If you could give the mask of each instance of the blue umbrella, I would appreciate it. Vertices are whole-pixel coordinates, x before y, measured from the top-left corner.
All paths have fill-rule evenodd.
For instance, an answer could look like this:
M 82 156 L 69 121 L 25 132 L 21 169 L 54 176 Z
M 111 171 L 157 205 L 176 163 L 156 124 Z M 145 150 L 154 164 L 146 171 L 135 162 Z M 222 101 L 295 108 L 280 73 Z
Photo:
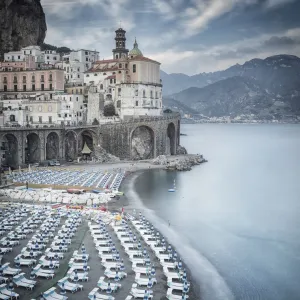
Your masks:
M 55 260 L 58 260 L 59 258 L 57 253 L 55 253 L 54 256 Z
M 144 295 L 143 300 L 148 300 L 149 298 L 149 296 L 147 290 L 145 290 L 145 294 Z
M 117 270 L 116 273 L 114 280 L 117 281 L 115 282 L 120 281 L 120 278 Z
M 187 274 L 185 269 L 182 276 L 182 280 L 185 281 L 187 280 Z
M 184 281 L 183 286 L 183 293 L 187 294 L 189 290 L 189 287 L 187 281 Z
M 141 246 L 142 248 L 141 244 L 141 243 L 142 242 L 138 241 L 138 249 L 141 250 Z
M 83 269 L 86 273 L 87 269 L 87 263 L 85 261 L 83 268 Z
M 125 269 L 124 263 L 122 258 L 121 264 L 119 265 L 119 269 L 120 271 L 124 271 Z
M 32 267 L 30 275 L 30 279 L 34 279 L 35 277 L 35 273 L 33 269 Z
M 111 294 L 112 292 L 111 285 L 110 287 L 110 282 L 108 282 L 108 286 L 106 290 L 107 295 L 108 294 Z
M 172 251 L 172 249 L 170 245 L 168 245 L 168 252 L 171 253 Z
M 143 254 L 145 256 L 147 256 L 147 252 L 145 248 L 144 247 Z
M 61 294 L 66 294 L 66 289 L 65 291 L 64 283 L 62 283 L 61 286 Z
M 135 234 L 133 238 L 134 242 L 136 242 L 137 238 Z
M 51 258 L 50 261 L 49 268 L 52 269 L 54 268 L 54 266 Z
M 178 265 L 177 266 L 180 271 L 182 268 L 182 262 L 180 258 Z
M 154 266 L 152 266 L 151 271 L 151 276 L 154 277 L 155 277 L 155 272 L 156 274 Z
M 75 283 L 76 282 L 79 280 L 77 270 L 75 270 L 74 279 Z
M 115 260 L 116 259 L 118 262 L 120 260 L 120 256 L 118 251 L 116 254 Z
M 147 288 L 150 289 L 151 289 L 153 285 L 153 282 L 150 276 L 148 281 Z
M 173 259 L 176 260 L 177 258 L 177 252 L 175 250 L 173 253 Z
M 151 262 L 150 263 L 150 259 L 149 254 L 148 255 L 145 259 L 145 263 L 148 267 L 149 266 Z
M 33 249 L 31 247 L 30 252 L 30 254 L 31 258 L 32 258 L 34 254 L 33 253 Z
M 15 263 L 16 267 L 19 267 L 20 265 L 20 260 L 19 255 L 17 258 L 16 256 Z
M 116 248 L 114 243 L 112 247 L 112 252 L 116 252 Z

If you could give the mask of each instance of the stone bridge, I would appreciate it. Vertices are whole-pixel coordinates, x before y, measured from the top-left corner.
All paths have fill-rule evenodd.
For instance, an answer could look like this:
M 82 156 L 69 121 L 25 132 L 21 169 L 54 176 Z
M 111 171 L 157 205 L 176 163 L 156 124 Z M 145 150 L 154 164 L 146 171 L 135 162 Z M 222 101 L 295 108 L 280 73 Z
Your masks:
M 0 128 L 0 152 L 2 156 L 2 164 L 17 167 L 20 165 L 55 159 L 61 160 L 68 159 L 76 159 L 80 155 L 85 143 L 94 153 L 97 148 L 103 147 L 107 152 L 124 159 L 129 159 L 133 160 L 153 158 L 163 154 L 176 154 L 177 148 L 180 142 L 180 115 L 176 113 L 167 113 L 160 117 L 141 117 L 119 122 L 105 123 L 105 124 L 74 127 L 59 127 L 27 128 L 23 127 L 17 128 Z

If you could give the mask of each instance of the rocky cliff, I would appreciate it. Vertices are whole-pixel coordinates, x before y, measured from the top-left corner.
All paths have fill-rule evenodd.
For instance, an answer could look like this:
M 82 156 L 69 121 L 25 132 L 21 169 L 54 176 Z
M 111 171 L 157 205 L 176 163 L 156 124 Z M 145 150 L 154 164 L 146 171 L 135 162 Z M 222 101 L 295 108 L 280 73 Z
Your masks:
M 41 45 L 45 38 L 47 28 L 46 24 L 45 15 L 40 0 L 1 0 L 0 3 L 0 59 L 5 52 L 19 50 L 23 47 L 31 45 Z

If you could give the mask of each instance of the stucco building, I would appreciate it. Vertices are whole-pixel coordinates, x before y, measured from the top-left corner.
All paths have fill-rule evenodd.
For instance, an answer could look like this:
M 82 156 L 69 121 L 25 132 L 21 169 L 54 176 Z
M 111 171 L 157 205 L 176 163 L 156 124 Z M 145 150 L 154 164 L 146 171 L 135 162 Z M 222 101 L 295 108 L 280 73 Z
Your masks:
M 85 73 L 84 80 L 85 85 L 96 87 L 99 93 L 103 94 L 105 102 L 112 101 L 119 116 L 123 119 L 142 116 L 160 116 L 162 112 L 162 83 L 160 77 L 160 63 L 144 56 L 139 48 L 136 40 L 131 51 L 126 48 L 126 41 L 125 30 L 118 28 L 115 39 L 116 43 L 115 49 L 112 50 L 113 54 L 113 59 L 98 61 L 94 63 L 92 68 Z M 99 109 L 98 116 L 101 117 L 101 112 Z M 92 118 L 88 114 L 88 119 Z M 95 100 L 89 99 L 89 102 Z M 92 114 L 95 115 L 95 110 Z

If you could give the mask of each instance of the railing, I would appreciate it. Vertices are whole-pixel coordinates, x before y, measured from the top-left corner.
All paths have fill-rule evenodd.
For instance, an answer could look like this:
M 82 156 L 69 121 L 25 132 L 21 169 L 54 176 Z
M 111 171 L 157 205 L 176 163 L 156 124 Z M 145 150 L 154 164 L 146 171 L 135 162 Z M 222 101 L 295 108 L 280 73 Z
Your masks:
M 52 89 L 48 88 L 45 87 L 44 89 L 38 88 L 33 89 L 30 87 L 28 87 L 26 91 L 27 92 L 43 91 L 53 91 L 53 87 Z M 5 89 L 0 89 L 0 92 L 24 92 L 23 89 L 24 88 L 21 88 L 16 90 L 14 89 L 9 89 L 3 90 Z
M 125 120 L 121 120 L 117 116 L 115 120 L 110 120 L 106 122 L 104 118 L 102 122 L 100 119 L 100 125 L 103 124 L 118 124 L 123 123 L 125 124 L 141 122 L 151 122 L 167 120 L 172 120 L 172 119 L 180 117 L 180 113 L 172 112 L 174 113 L 164 113 L 163 115 L 159 116 L 149 117 L 151 116 L 139 116 L 128 118 Z M 20 130 L 37 129 L 46 129 L 42 127 L 45 126 L 49 125 L 48 128 L 65 129 L 88 128 L 96 128 L 100 126 L 98 125 L 87 124 L 81 125 L 76 125 L 72 124 L 68 125 L 55 124 L 43 123 L 36 123 L 32 124 L 29 124 L 27 127 L 26 125 L 19 127 L 11 127 L 13 126 L 5 127 L 0 127 L 0 131 L 4 131 L 10 129 L 20 131 Z

